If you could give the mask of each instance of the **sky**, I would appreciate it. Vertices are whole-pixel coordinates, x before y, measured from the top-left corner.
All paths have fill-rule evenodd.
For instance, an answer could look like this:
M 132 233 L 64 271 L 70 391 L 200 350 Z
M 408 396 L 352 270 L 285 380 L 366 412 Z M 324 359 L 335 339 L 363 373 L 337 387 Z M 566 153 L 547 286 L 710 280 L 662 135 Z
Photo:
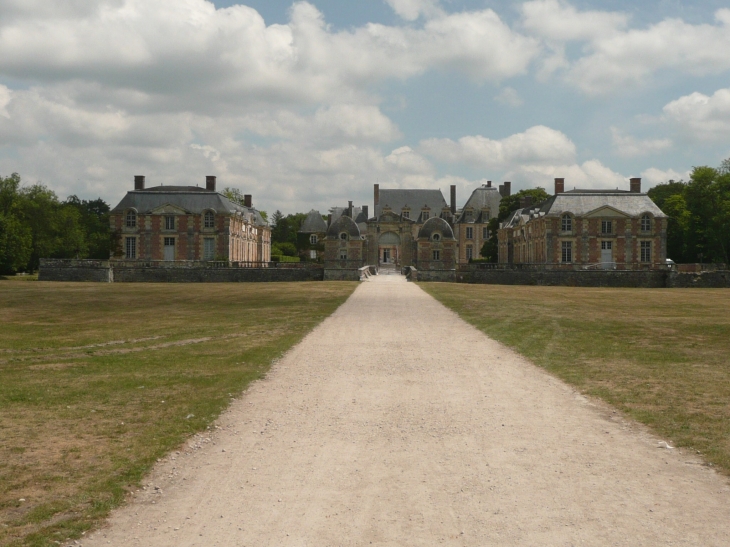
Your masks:
M 290 213 L 354 204 L 372 204 L 372 183 L 385 188 L 441 188 L 447 197 L 449 185 L 456 184 L 459 206 L 484 181 L 511 181 L 513 190 L 541 186 L 552 192 L 554 177 L 565 177 L 566 188 L 628 188 L 629 177 L 642 177 L 644 190 L 663 181 L 686 179 L 694 165 L 717 166 L 730 155 L 730 5 L 727 1 L 625 0 L 533 0 L 522 2 L 495 0 L 214 0 L 0 0 L 0 177 L 18 172 L 26 184 L 42 182 L 64 199 L 73 193 L 84 199 L 103 198 L 114 206 L 133 185 L 134 175 L 146 175 L 147 185 L 204 185 L 206 175 L 217 175 L 219 188 L 231 186 L 251 195 L 260 210 Z

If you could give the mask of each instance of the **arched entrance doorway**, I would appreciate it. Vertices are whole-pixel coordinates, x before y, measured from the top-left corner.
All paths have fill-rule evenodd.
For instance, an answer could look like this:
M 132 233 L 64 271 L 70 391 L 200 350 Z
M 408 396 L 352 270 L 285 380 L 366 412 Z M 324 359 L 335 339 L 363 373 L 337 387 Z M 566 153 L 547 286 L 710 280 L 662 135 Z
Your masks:
M 394 232 L 386 232 L 381 234 L 378 241 L 379 265 L 390 265 L 397 267 L 400 263 L 400 236 Z

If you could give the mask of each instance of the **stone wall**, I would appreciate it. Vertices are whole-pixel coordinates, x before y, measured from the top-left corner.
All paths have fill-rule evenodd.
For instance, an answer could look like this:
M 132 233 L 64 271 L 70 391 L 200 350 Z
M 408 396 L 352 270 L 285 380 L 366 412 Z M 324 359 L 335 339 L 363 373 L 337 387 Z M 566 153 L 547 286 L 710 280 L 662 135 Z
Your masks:
M 81 282 L 112 282 L 112 272 L 109 261 L 93 260 L 44 259 L 40 259 L 39 275 L 38 276 L 39 281 L 58 281 Z
M 425 282 L 433 281 L 434 282 L 457 282 L 457 273 L 455 269 L 444 269 L 440 270 L 422 269 L 417 269 L 417 280 Z
M 696 273 L 673 272 L 669 274 L 667 281 L 667 287 L 676 288 L 730 288 L 730 270 L 707 271 Z
M 107 261 L 79 260 L 60 260 L 42 259 L 39 271 L 39 280 L 46 281 L 138 282 L 276 282 L 319 281 L 323 280 L 323 267 L 296 267 L 236 268 L 195 266 L 175 267 L 157 266 L 153 267 L 137 266 L 129 262 L 118 264 Z
M 659 288 L 666 287 L 668 272 L 664 271 L 576 271 L 540 270 L 485 269 L 477 269 L 469 271 L 459 271 L 457 275 L 457 282 L 470 283 L 512 285 L 544 285 L 594 287 L 626 287 Z M 418 271 L 420 281 L 422 272 Z
M 323 279 L 326 281 L 359 281 L 361 278 L 360 268 L 339 269 L 325 268 L 323 271 Z

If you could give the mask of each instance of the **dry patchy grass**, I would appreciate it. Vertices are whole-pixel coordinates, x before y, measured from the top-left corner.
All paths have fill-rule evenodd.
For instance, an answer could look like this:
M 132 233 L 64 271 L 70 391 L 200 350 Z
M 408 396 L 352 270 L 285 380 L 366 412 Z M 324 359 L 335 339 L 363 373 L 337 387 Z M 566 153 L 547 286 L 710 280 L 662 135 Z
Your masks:
M 730 289 L 621 289 L 472 285 L 432 283 L 420 286 L 488 335 L 508 345 L 587 394 L 602 398 L 678 445 L 702 451 L 708 461 L 730 474 Z
M 248 383 L 262 376 L 274 360 L 340 305 L 356 287 L 356 283 L 194 284 L 106 284 L 20 283 L 0 280 L 0 545 L 56 546 L 57 542 L 79 537 L 122 501 L 157 459 L 195 432 L 206 428 Z

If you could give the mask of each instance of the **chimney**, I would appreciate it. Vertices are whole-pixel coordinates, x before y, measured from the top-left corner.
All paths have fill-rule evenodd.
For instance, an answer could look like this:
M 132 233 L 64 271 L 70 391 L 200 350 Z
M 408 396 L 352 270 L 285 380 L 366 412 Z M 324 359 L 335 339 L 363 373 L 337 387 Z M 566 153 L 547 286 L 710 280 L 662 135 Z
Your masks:
M 244 197 L 244 206 L 248 208 L 252 208 L 252 195 L 250 194 L 245 194 Z
M 369 209 L 368 205 L 362 205 L 362 211 L 364 215 L 366 220 L 369 218 L 368 209 Z
M 533 197 L 528 195 L 524 197 L 525 203 L 525 207 L 531 207 L 532 205 Z
M 456 185 L 451 185 L 450 188 L 450 200 L 451 204 L 450 206 L 452 215 L 456 215 Z
M 134 176 L 134 189 L 137 190 L 144 190 L 145 188 L 145 176 L 141 175 L 138 175 Z
M 377 210 L 377 208 L 379 204 L 379 184 L 374 184 L 374 206 Z
M 353 216 L 353 203 L 352 201 L 348 201 L 348 210 L 347 217 L 348 215 L 351 219 Z
M 215 192 L 216 190 L 216 176 L 206 176 L 206 190 L 209 191 Z
M 511 182 L 509 181 L 505 181 L 504 183 L 504 187 L 505 197 L 507 197 L 511 195 Z
M 327 227 L 331 226 L 332 222 L 332 213 L 328 214 Z
M 641 193 L 641 178 L 630 178 L 630 192 L 633 193 Z
M 488 180 L 487 183 L 487 187 L 490 188 L 492 187 L 492 181 Z
M 554 180 L 555 184 L 555 188 L 554 193 L 555 195 L 559 194 L 564 193 L 564 178 L 555 178 Z

